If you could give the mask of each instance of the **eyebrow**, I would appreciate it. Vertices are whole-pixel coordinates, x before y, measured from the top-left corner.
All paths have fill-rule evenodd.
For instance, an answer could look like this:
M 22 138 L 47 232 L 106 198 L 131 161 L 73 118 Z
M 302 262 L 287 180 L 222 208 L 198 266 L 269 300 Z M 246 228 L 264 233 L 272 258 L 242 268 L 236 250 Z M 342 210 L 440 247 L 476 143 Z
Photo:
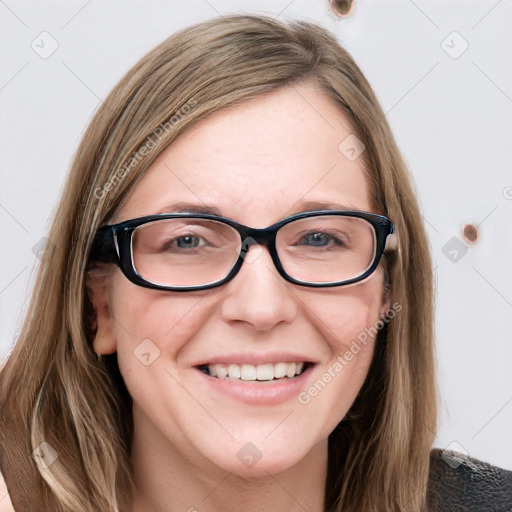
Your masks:
M 349 204 L 345 204 L 334 202 L 308 201 L 301 201 L 294 206 L 292 210 L 293 213 L 299 213 L 316 210 L 340 210 L 338 211 L 353 210 L 359 211 L 362 209 L 354 205 Z
M 219 208 L 210 205 L 187 202 L 178 202 L 168 204 L 161 208 L 156 212 L 157 214 L 164 213 L 184 213 L 207 214 L 219 216 L 225 216 Z M 292 215 L 296 213 L 299 213 L 318 210 L 340 210 L 338 211 L 353 210 L 360 211 L 361 209 L 353 205 L 334 202 L 308 201 L 302 201 L 297 203 L 287 215 Z
M 164 213 L 188 213 L 205 214 L 209 214 L 219 216 L 223 216 L 221 211 L 219 208 L 205 204 L 201 204 L 185 202 L 179 202 L 175 203 L 168 204 L 161 208 L 156 212 L 157 214 Z

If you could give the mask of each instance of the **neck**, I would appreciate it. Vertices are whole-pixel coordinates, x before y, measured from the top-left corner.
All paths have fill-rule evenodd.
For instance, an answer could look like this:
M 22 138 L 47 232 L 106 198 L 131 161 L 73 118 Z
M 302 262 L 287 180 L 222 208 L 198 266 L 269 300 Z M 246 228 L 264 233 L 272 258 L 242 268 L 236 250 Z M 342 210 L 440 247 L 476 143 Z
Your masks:
M 318 444 L 300 461 L 292 467 L 274 475 L 265 471 L 263 476 L 249 478 L 229 472 L 197 454 L 178 450 L 134 405 L 134 433 L 131 455 L 134 479 L 133 502 L 132 512 L 240 512 L 258 512 L 272 510 L 285 510 L 289 512 L 323 512 L 327 462 L 327 442 Z

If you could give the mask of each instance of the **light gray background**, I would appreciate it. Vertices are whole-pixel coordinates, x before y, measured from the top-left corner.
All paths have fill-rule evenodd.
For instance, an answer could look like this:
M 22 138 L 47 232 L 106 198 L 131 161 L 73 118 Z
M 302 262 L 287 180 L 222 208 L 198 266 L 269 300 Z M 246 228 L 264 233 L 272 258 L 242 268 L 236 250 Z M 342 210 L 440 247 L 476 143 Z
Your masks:
M 378 95 L 396 137 L 414 175 L 433 254 L 437 289 L 437 353 L 442 402 L 441 426 L 436 446 L 453 448 L 512 470 L 512 337 L 510 333 L 512 316 L 512 66 L 512 0 L 436 0 L 357 0 L 351 17 L 340 21 L 329 15 L 327 0 L 236 1 L 232 0 L 145 1 L 103 1 L 27 2 L 0 0 L 0 163 L 0 355 L 7 355 L 19 329 L 37 264 L 34 248 L 47 233 L 73 153 L 89 120 L 111 88 L 140 57 L 178 29 L 220 14 L 243 11 L 269 14 L 281 18 L 308 18 L 330 29 L 357 60 Z M 465 223 L 478 223 L 482 238 L 454 263 L 442 251 L 449 252 Z M 52 44 L 59 44 L 55 52 L 44 59 Z

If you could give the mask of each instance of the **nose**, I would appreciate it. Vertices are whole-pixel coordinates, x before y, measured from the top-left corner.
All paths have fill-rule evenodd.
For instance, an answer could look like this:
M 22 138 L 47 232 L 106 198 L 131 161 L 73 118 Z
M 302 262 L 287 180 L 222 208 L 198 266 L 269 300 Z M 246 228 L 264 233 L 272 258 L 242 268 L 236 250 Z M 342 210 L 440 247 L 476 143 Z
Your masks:
M 265 331 L 271 329 L 281 323 L 291 323 L 297 314 L 298 305 L 291 286 L 278 274 L 268 250 L 264 249 L 258 245 L 250 247 L 246 254 L 240 271 L 226 286 L 227 295 L 223 302 L 221 311 L 223 319 L 228 322 L 242 322 L 248 324 L 258 331 Z

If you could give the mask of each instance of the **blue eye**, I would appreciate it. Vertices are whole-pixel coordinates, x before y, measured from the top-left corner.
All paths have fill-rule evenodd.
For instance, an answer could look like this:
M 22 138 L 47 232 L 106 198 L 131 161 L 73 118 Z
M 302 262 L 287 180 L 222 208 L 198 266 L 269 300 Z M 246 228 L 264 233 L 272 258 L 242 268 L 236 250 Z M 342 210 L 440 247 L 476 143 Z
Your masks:
M 304 245 L 307 245 L 315 247 L 324 247 L 328 245 L 332 242 L 336 245 L 340 245 L 340 242 L 334 237 L 325 233 L 319 232 L 313 232 L 315 233 L 310 233 L 302 238 Z
M 178 247 L 184 249 L 191 249 L 196 248 L 200 246 L 200 238 L 189 235 L 188 236 L 184 236 L 176 238 L 175 242 L 177 246 Z

